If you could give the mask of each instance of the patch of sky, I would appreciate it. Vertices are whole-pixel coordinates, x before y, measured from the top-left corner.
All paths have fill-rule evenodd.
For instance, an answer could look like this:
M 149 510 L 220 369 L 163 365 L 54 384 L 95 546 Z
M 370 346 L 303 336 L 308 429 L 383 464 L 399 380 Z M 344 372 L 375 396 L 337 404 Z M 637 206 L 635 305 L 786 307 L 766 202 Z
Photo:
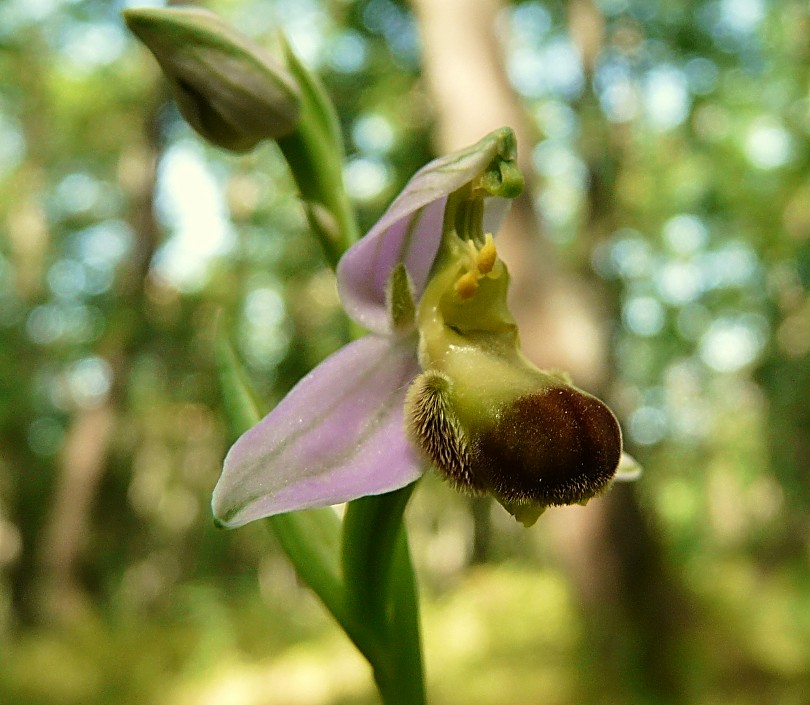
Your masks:
M 516 47 L 509 53 L 507 61 L 507 70 L 511 83 L 521 95 L 531 98 L 537 98 L 543 96 L 547 91 L 546 78 L 545 74 L 546 68 L 544 60 L 539 50 L 534 47 Z
M 70 245 L 69 249 L 82 263 L 91 268 L 99 270 L 110 270 L 116 267 L 131 251 L 135 240 L 135 236 L 130 226 L 122 220 L 110 219 L 96 224 L 75 232 L 70 238 Z
M 47 345 L 56 341 L 64 333 L 65 323 L 58 307 L 53 304 L 42 304 L 31 310 L 26 319 L 26 331 L 30 339 L 35 343 L 42 345 Z
M 520 4 L 512 9 L 509 18 L 509 28 L 511 40 L 518 43 L 536 46 L 545 35 L 552 29 L 552 18 L 548 10 L 540 2 L 531 1 Z
M 340 73 L 351 74 L 359 72 L 365 68 L 368 60 L 368 43 L 365 37 L 358 31 L 350 29 L 336 33 L 329 43 L 327 53 L 329 66 L 334 70 Z
M 793 140 L 791 135 L 777 119 L 769 116 L 763 116 L 755 120 L 746 132 L 744 143 L 744 151 L 747 158 L 752 165 L 763 170 L 771 170 L 783 166 L 790 161 L 794 152 Z
M 724 31 L 743 36 L 756 32 L 765 16 L 765 5 L 763 0 L 718 0 L 718 24 Z
M 654 262 L 651 247 L 642 234 L 630 228 L 623 228 L 614 233 L 609 246 L 609 256 L 608 261 L 605 265 L 605 269 L 614 275 L 626 280 L 640 279 L 651 276 Z
M 60 8 L 74 0 L 5 0 L 0 6 L 0 34 L 9 35 L 13 33 L 18 29 L 27 25 L 35 24 L 44 20 Z
M 714 91 L 717 86 L 720 75 L 720 71 L 716 63 L 704 57 L 693 57 L 686 62 L 683 68 L 689 89 L 694 95 L 707 95 Z
M 388 165 L 380 159 L 371 157 L 360 157 L 348 160 L 344 168 L 344 176 L 347 191 L 351 197 L 360 201 L 370 201 L 376 199 L 391 183 L 391 174 Z
M 66 299 L 76 299 L 84 295 L 86 290 L 86 278 L 83 264 L 73 259 L 64 258 L 57 261 L 48 269 L 47 280 L 50 290 L 57 298 Z
M 708 240 L 709 232 L 704 221 L 698 216 L 691 214 L 678 214 L 668 219 L 663 225 L 662 232 L 665 243 L 672 252 L 681 255 L 692 255 L 704 248 Z
M 272 34 L 277 31 L 282 23 L 279 16 L 278 2 L 264 2 L 258 3 L 252 2 L 234 4 L 229 8 L 228 21 L 237 29 L 243 33 L 255 39 L 267 34 Z M 259 44 L 264 45 L 263 41 L 259 38 Z M 295 3 L 285 3 L 291 5 Z
M 588 177 L 588 171 L 586 165 L 568 145 L 561 140 L 547 139 L 536 145 L 532 152 L 532 162 L 538 173 L 552 181 L 562 181 L 580 188 L 584 187 Z
M 368 2 L 363 10 L 362 19 L 365 26 L 370 31 L 378 34 L 382 34 L 394 28 L 397 22 L 397 18 L 399 14 L 399 9 L 389 0 L 372 0 Z
M 738 240 L 727 242 L 715 250 L 698 256 L 697 261 L 701 268 L 706 287 L 711 289 L 734 288 L 748 285 L 762 272 L 757 255 L 747 243 Z
M 650 23 L 656 20 L 661 15 L 661 0 L 631 0 L 629 7 L 629 13 L 633 18 L 643 24 Z
M 324 4 L 313 0 L 298 0 L 294 2 L 276 2 L 274 6 L 278 21 L 293 49 L 306 66 L 317 69 L 326 59 L 327 37 L 331 29 L 331 23 L 327 14 Z
M 265 286 L 253 289 L 245 298 L 244 312 L 245 316 L 252 326 L 273 328 L 278 327 L 285 319 L 286 314 L 283 297 L 275 288 Z
M 705 4 L 698 10 L 697 25 L 706 29 L 720 50 L 730 52 L 743 52 L 749 55 L 756 44 L 756 35 L 765 16 L 765 5 L 763 0 L 717 0 Z
M 625 326 L 631 333 L 643 337 L 652 337 L 660 333 L 664 326 L 666 319 L 664 307 L 658 299 L 649 295 L 640 295 L 629 298 L 622 307 L 622 319 Z
M 25 157 L 27 145 L 23 132 L 17 121 L 0 110 L 0 179 L 14 171 L 22 162 Z
M 561 140 L 547 139 L 536 146 L 531 155 L 536 171 L 548 181 L 539 197 L 538 204 L 545 220 L 558 230 L 552 230 L 549 234 L 558 242 L 566 242 L 570 233 L 559 228 L 573 221 L 579 211 L 582 201 L 582 194 L 588 177 L 587 168 L 578 156 Z
M 744 314 L 736 316 L 724 316 L 713 321 L 701 338 L 699 344 L 699 356 L 706 365 L 717 372 L 731 373 L 736 372 L 754 363 L 760 356 L 768 340 L 769 327 L 765 318 L 758 314 Z
M 84 22 L 70 21 L 63 23 L 57 36 L 57 49 L 61 55 L 71 66 L 71 70 L 86 73 L 103 66 L 109 65 L 119 58 L 127 45 L 128 38 L 122 22 L 100 21 Z
M 395 143 L 395 134 L 393 126 L 389 120 L 378 113 L 371 113 L 359 116 L 351 127 L 352 140 L 360 151 L 370 155 L 384 155 L 390 152 Z
M 594 84 L 599 100 L 601 108 L 607 119 L 612 122 L 619 123 L 630 121 L 637 117 L 641 108 L 641 99 L 638 87 L 633 79 L 631 71 L 626 61 L 615 56 L 607 58 L 599 63 L 595 71 Z
M 104 205 L 104 201 L 111 202 L 110 188 L 90 173 L 78 171 L 64 176 L 56 185 L 51 196 L 52 206 L 61 217 L 69 217 L 97 210 Z M 105 209 L 109 211 L 109 206 Z
M 28 315 L 26 322 L 26 331 L 30 339 L 35 343 L 41 345 L 49 345 L 57 342 L 78 344 L 88 342 L 98 335 L 104 322 L 99 320 L 101 315 L 96 308 L 77 303 L 52 302 L 35 307 Z
M 667 414 L 661 409 L 655 406 L 645 405 L 639 407 L 630 415 L 627 426 L 631 439 L 641 445 L 653 445 L 663 440 L 667 436 L 668 425 Z
M 403 12 L 402 20 L 398 29 L 386 34 L 386 38 L 392 51 L 393 56 L 398 63 L 408 68 L 414 69 L 420 65 L 421 47 L 419 36 L 416 26 L 411 16 Z
M 666 130 L 671 129 L 679 125 L 688 117 L 691 106 L 691 101 L 686 76 L 680 69 L 669 63 L 655 67 L 646 73 L 643 83 L 643 99 L 646 116 L 653 127 L 659 130 Z
M 222 189 L 204 160 L 200 146 L 193 142 L 182 141 L 169 148 L 159 162 L 156 191 L 156 206 L 159 217 L 171 233 L 170 239 L 156 252 L 153 266 L 157 273 L 181 291 L 198 291 L 207 281 L 209 268 L 214 260 L 230 251 L 236 239 L 229 221 Z
M 371 0 L 364 9 L 362 17 L 365 27 L 371 32 L 384 36 L 395 58 L 409 67 L 415 67 L 419 64 L 420 47 L 418 33 L 412 16 L 408 11 L 388 0 Z
M 627 12 L 630 8 L 630 0 L 597 0 L 596 5 L 607 17 L 614 16 Z
M 682 306 L 697 299 L 703 291 L 704 283 L 700 267 L 695 262 L 671 261 L 664 264 L 656 275 L 655 282 L 658 293 L 662 300 L 669 304 L 676 306 Z
M 283 296 L 276 286 L 265 284 L 251 290 L 246 297 L 242 316 L 240 335 L 244 355 L 251 366 L 258 369 L 267 370 L 271 369 L 281 361 L 288 351 L 290 338 L 285 326 L 286 312 Z
M 579 127 L 579 121 L 576 112 L 567 104 L 559 100 L 549 99 L 537 104 L 533 110 L 533 117 L 536 125 L 544 134 L 549 139 L 569 140 L 577 136 Z
M 571 241 L 573 233 L 563 227 L 571 224 L 579 211 L 582 200 L 582 193 L 580 189 L 569 183 L 551 183 L 540 195 L 537 202 L 544 220 L 551 228 L 548 233 L 551 239 L 560 244 L 565 244 Z
M 76 406 L 87 409 L 98 407 L 104 400 L 111 389 L 113 376 L 111 366 L 103 358 L 96 356 L 88 356 L 71 364 L 68 368 L 66 374 L 67 385 L 72 399 Z
M 516 46 L 507 56 L 507 72 L 514 87 L 523 95 L 530 98 L 537 98 L 547 95 L 552 95 L 567 99 L 573 99 L 581 93 L 584 83 L 584 76 L 579 54 L 569 39 L 565 37 L 555 37 L 541 46 Z
M 167 5 L 167 0 L 118 0 L 122 5 L 124 9 L 139 7 L 163 7 Z
M 98 296 L 110 290 L 114 282 L 115 274 L 113 268 L 99 268 L 92 266 L 84 267 L 84 294 L 87 296 Z

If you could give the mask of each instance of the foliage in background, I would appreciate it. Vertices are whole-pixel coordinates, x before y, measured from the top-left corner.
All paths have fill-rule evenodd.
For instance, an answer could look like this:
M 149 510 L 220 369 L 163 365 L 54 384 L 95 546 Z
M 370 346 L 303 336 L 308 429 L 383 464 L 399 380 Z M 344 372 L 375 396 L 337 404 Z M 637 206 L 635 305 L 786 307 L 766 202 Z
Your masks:
M 214 702 L 225 691 L 243 702 L 372 702 L 361 666 L 339 643 L 259 528 L 223 535 L 211 525 L 207 502 L 228 443 L 216 381 L 212 343 L 218 310 L 223 310 L 256 386 L 275 401 L 305 372 L 340 345 L 348 334 L 329 275 L 311 238 L 284 164 L 271 144 L 238 159 L 202 145 L 181 122 L 154 65 L 125 33 L 117 3 L 8 0 L 0 6 L 0 635 L 0 703 Z M 809 507 L 810 277 L 810 15 L 804 3 L 716 0 L 678 3 L 602 0 L 605 40 L 590 81 L 572 46 L 567 5 L 529 1 L 509 5 L 498 28 L 511 78 L 537 128 L 537 145 L 528 145 L 539 177 L 537 207 L 565 265 L 603 283 L 615 315 L 613 400 L 622 414 L 628 443 L 649 471 L 635 491 L 663 547 L 662 568 L 685 592 L 690 603 L 673 660 L 682 683 L 680 702 L 801 702 L 810 683 Z M 492 517 L 488 562 L 472 569 L 471 508 L 431 478 L 420 487 L 410 520 L 429 599 L 425 616 L 428 663 L 437 702 L 525 702 L 656 701 L 638 680 L 610 681 L 598 698 L 590 688 L 605 663 L 591 648 L 580 606 L 540 524 L 528 535 Z M 209 5 L 269 47 L 280 24 L 308 65 L 320 72 L 339 108 L 349 155 L 346 179 L 367 227 L 411 173 L 430 158 L 431 108 L 420 80 L 417 28 L 406 5 L 385 0 L 285 2 L 223 0 Z M 625 624 L 630 640 L 643 626 Z

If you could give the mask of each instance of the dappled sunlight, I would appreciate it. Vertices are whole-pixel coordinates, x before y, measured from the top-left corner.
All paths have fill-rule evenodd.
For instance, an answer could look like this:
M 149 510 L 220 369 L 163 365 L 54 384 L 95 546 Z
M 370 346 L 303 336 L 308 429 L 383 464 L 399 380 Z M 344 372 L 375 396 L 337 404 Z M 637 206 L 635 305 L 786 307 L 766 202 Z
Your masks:
M 314 643 L 298 645 L 283 653 L 263 661 L 222 658 L 211 672 L 169 689 L 169 694 L 158 701 L 160 705 L 329 705 L 336 702 L 361 702 L 370 698 L 371 692 L 368 680 L 368 669 L 361 657 L 353 652 L 350 646 L 337 639 L 330 638 Z
M 504 565 L 496 568 L 479 568 L 468 572 L 464 579 L 456 585 L 452 593 L 444 596 L 435 605 L 427 604 L 425 608 L 426 655 L 437 680 L 444 683 L 444 689 L 451 702 L 464 702 L 476 696 L 479 680 L 490 680 L 487 663 L 499 664 L 502 669 L 513 663 L 514 673 L 500 672 L 501 688 L 506 687 L 504 681 L 519 684 L 518 694 L 527 685 L 519 683 L 527 676 L 526 669 L 530 667 L 547 673 L 536 673 L 539 679 L 565 677 L 558 672 L 576 648 L 578 627 L 576 614 L 570 602 L 571 597 L 559 574 L 530 571 L 514 566 Z M 460 683 L 467 682 L 460 692 L 449 686 L 459 687 Z M 485 697 L 493 698 L 498 693 L 492 692 Z
M 421 480 L 405 514 L 418 581 L 430 705 L 581 705 L 622 703 L 800 705 L 810 690 L 810 441 L 810 156 L 808 7 L 799 1 L 703 0 L 667 4 L 630 0 L 560 3 L 519 0 L 500 4 L 477 47 L 500 78 L 499 100 L 515 115 L 527 198 L 518 202 L 523 246 L 511 267 L 517 300 L 543 324 L 522 329 L 523 343 L 585 369 L 588 389 L 610 403 L 621 425 L 624 445 L 645 467 L 641 478 L 577 508 L 552 508 L 527 530 L 488 498 L 461 495 L 431 471 Z M 371 670 L 291 565 L 277 539 L 259 523 L 228 533 L 213 527 L 211 494 L 238 429 L 227 422 L 233 401 L 220 387 L 224 341 L 231 345 L 262 410 L 272 408 L 307 372 L 362 331 L 345 318 L 326 251 L 317 242 L 282 150 L 269 141 L 239 155 L 203 143 L 183 121 L 157 65 L 126 31 L 120 8 L 167 5 L 163 0 L 0 0 L 0 703 L 24 705 L 378 705 Z M 212 0 L 209 6 L 280 57 L 279 28 L 336 102 L 346 155 L 339 168 L 361 232 L 368 230 L 409 177 L 436 154 L 444 117 L 429 79 L 433 68 L 415 4 L 388 0 Z M 474 73 L 456 129 L 492 108 L 485 71 Z M 328 234 L 336 225 L 317 211 Z

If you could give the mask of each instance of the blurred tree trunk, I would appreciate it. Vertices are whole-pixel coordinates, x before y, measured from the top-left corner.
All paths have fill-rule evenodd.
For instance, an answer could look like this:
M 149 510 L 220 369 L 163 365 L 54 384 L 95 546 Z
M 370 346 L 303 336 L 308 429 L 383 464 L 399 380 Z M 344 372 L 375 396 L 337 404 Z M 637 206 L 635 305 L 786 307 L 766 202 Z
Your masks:
M 90 527 L 90 514 L 100 481 L 106 466 L 107 454 L 115 423 L 115 412 L 111 404 L 106 403 L 97 408 L 82 410 L 73 415 L 58 464 L 58 474 L 54 498 L 41 546 L 38 604 L 39 613 L 48 619 L 66 620 L 79 613 L 86 607 L 84 592 L 77 575 L 77 565 L 83 552 Z
M 607 388 L 609 368 L 604 294 L 589 283 L 557 268 L 550 243 L 542 238 L 532 202 L 532 169 L 529 149 L 537 139 L 517 96 L 509 84 L 497 33 L 506 3 L 499 0 L 412 0 L 421 31 L 425 77 L 434 100 L 441 152 L 473 143 L 492 129 L 508 124 L 515 130 L 521 150 L 519 160 L 528 184 L 524 195 L 516 201 L 497 242 L 513 276 L 512 309 L 519 324 L 525 353 L 539 366 L 569 370 L 578 385 L 594 391 Z M 541 521 L 580 598 L 591 644 L 594 674 L 592 697 L 601 701 L 611 690 L 619 694 L 635 688 L 659 702 L 677 702 L 681 695 L 673 655 L 673 639 L 685 610 L 677 585 L 667 576 L 661 547 L 647 526 L 631 488 L 621 486 L 584 510 L 573 508 L 548 512 Z M 575 0 L 569 4 L 569 30 L 580 51 L 589 82 L 604 33 L 602 16 L 591 0 Z M 617 155 L 609 152 L 586 154 L 592 174 L 588 228 L 592 237 L 609 233 L 603 229 L 611 224 L 612 169 L 603 168 Z M 599 107 L 587 91 L 580 108 L 596 116 Z M 475 538 L 477 559 L 483 553 L 480 529 Z
M 158 244 L 159 231 L 154 212 L 154 188 L 159 149 L 158 109 L 165 103 L 165 94 L 145 114 L 145 138 L 135 138 L 130 145 L 122 145 L 118 171 L 122 190 L 129 194 L 131 206 L 129 217 L 137 237 L 133 253 L 118 277 L 117 288 L 118 313 L 128 322 L 122 326 L 118 320 L 107 321 L 112 334 L 97 352 L 112 366 L 112 390 L 103 404 L 96 408 L 77 410 L 72 417 L 58 464 L 54 495 L 40 544 L 37 599 L 36 607 L 41 617 L 61 621 L 79 617 L 88 604 L 79 575 L 87 538 L 92 526 L 91 517 L 98 491 L 108 464 L 108 458 L 117 420 L 124 414 L 128 378 L 132 358 L 144 339 L 148 339 L 145 299 L 145 288 L 150 265 Z

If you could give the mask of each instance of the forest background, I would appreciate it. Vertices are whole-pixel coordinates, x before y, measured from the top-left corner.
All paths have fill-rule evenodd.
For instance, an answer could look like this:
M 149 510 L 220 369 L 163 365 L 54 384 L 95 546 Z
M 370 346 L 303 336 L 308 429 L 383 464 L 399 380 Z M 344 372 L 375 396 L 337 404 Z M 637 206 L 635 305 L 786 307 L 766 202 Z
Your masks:
M 539 366 L 569 369 L 578 385 L 607 399 L 621 418 L 627 447 L 646 467 L 643 478 L 583 507 L 550 510 L 528 531 L 487 500 L 464 498 L 433 477 L 423 479 L 407 516 L 422 591 L 428 690 L 435 704 L 701 703 L 802 705 L 810 689 L 810 7 L 802 0 L 573 0 L 562 2 L 487 0 L 213 0 L 205 5 L 271 48 L 281 28 L 306 64 L 321 75 L 339 110 L 347 149 L 346 182 L 365 228 L 371 225 L 409 176 L 435 154 L 468 144 L 504 123 L 516 129 L 529 188 L 513 210 L 498 246 L 514 274 L 514 307 L 527 353 Z M 229 533 L 213 528 L 209 498 L 230 441 L 217 382 L 213 345 L 215 327 L 226 326 L 255 383 L 271 404 L 350 335 L 330 273 L 306 224 L 283 160 L 272 143 L 238 157 L 207 146 L 182 122 L 152 57 L 127 33 L 119 14 L 127 3 L 98 0 L 3 0 L 0 14 L 0 703 L 11 705 L 272 705 L 328 705 L 375 702 L 365 664 L 296 579 L 280 550 L 260 523 Z

